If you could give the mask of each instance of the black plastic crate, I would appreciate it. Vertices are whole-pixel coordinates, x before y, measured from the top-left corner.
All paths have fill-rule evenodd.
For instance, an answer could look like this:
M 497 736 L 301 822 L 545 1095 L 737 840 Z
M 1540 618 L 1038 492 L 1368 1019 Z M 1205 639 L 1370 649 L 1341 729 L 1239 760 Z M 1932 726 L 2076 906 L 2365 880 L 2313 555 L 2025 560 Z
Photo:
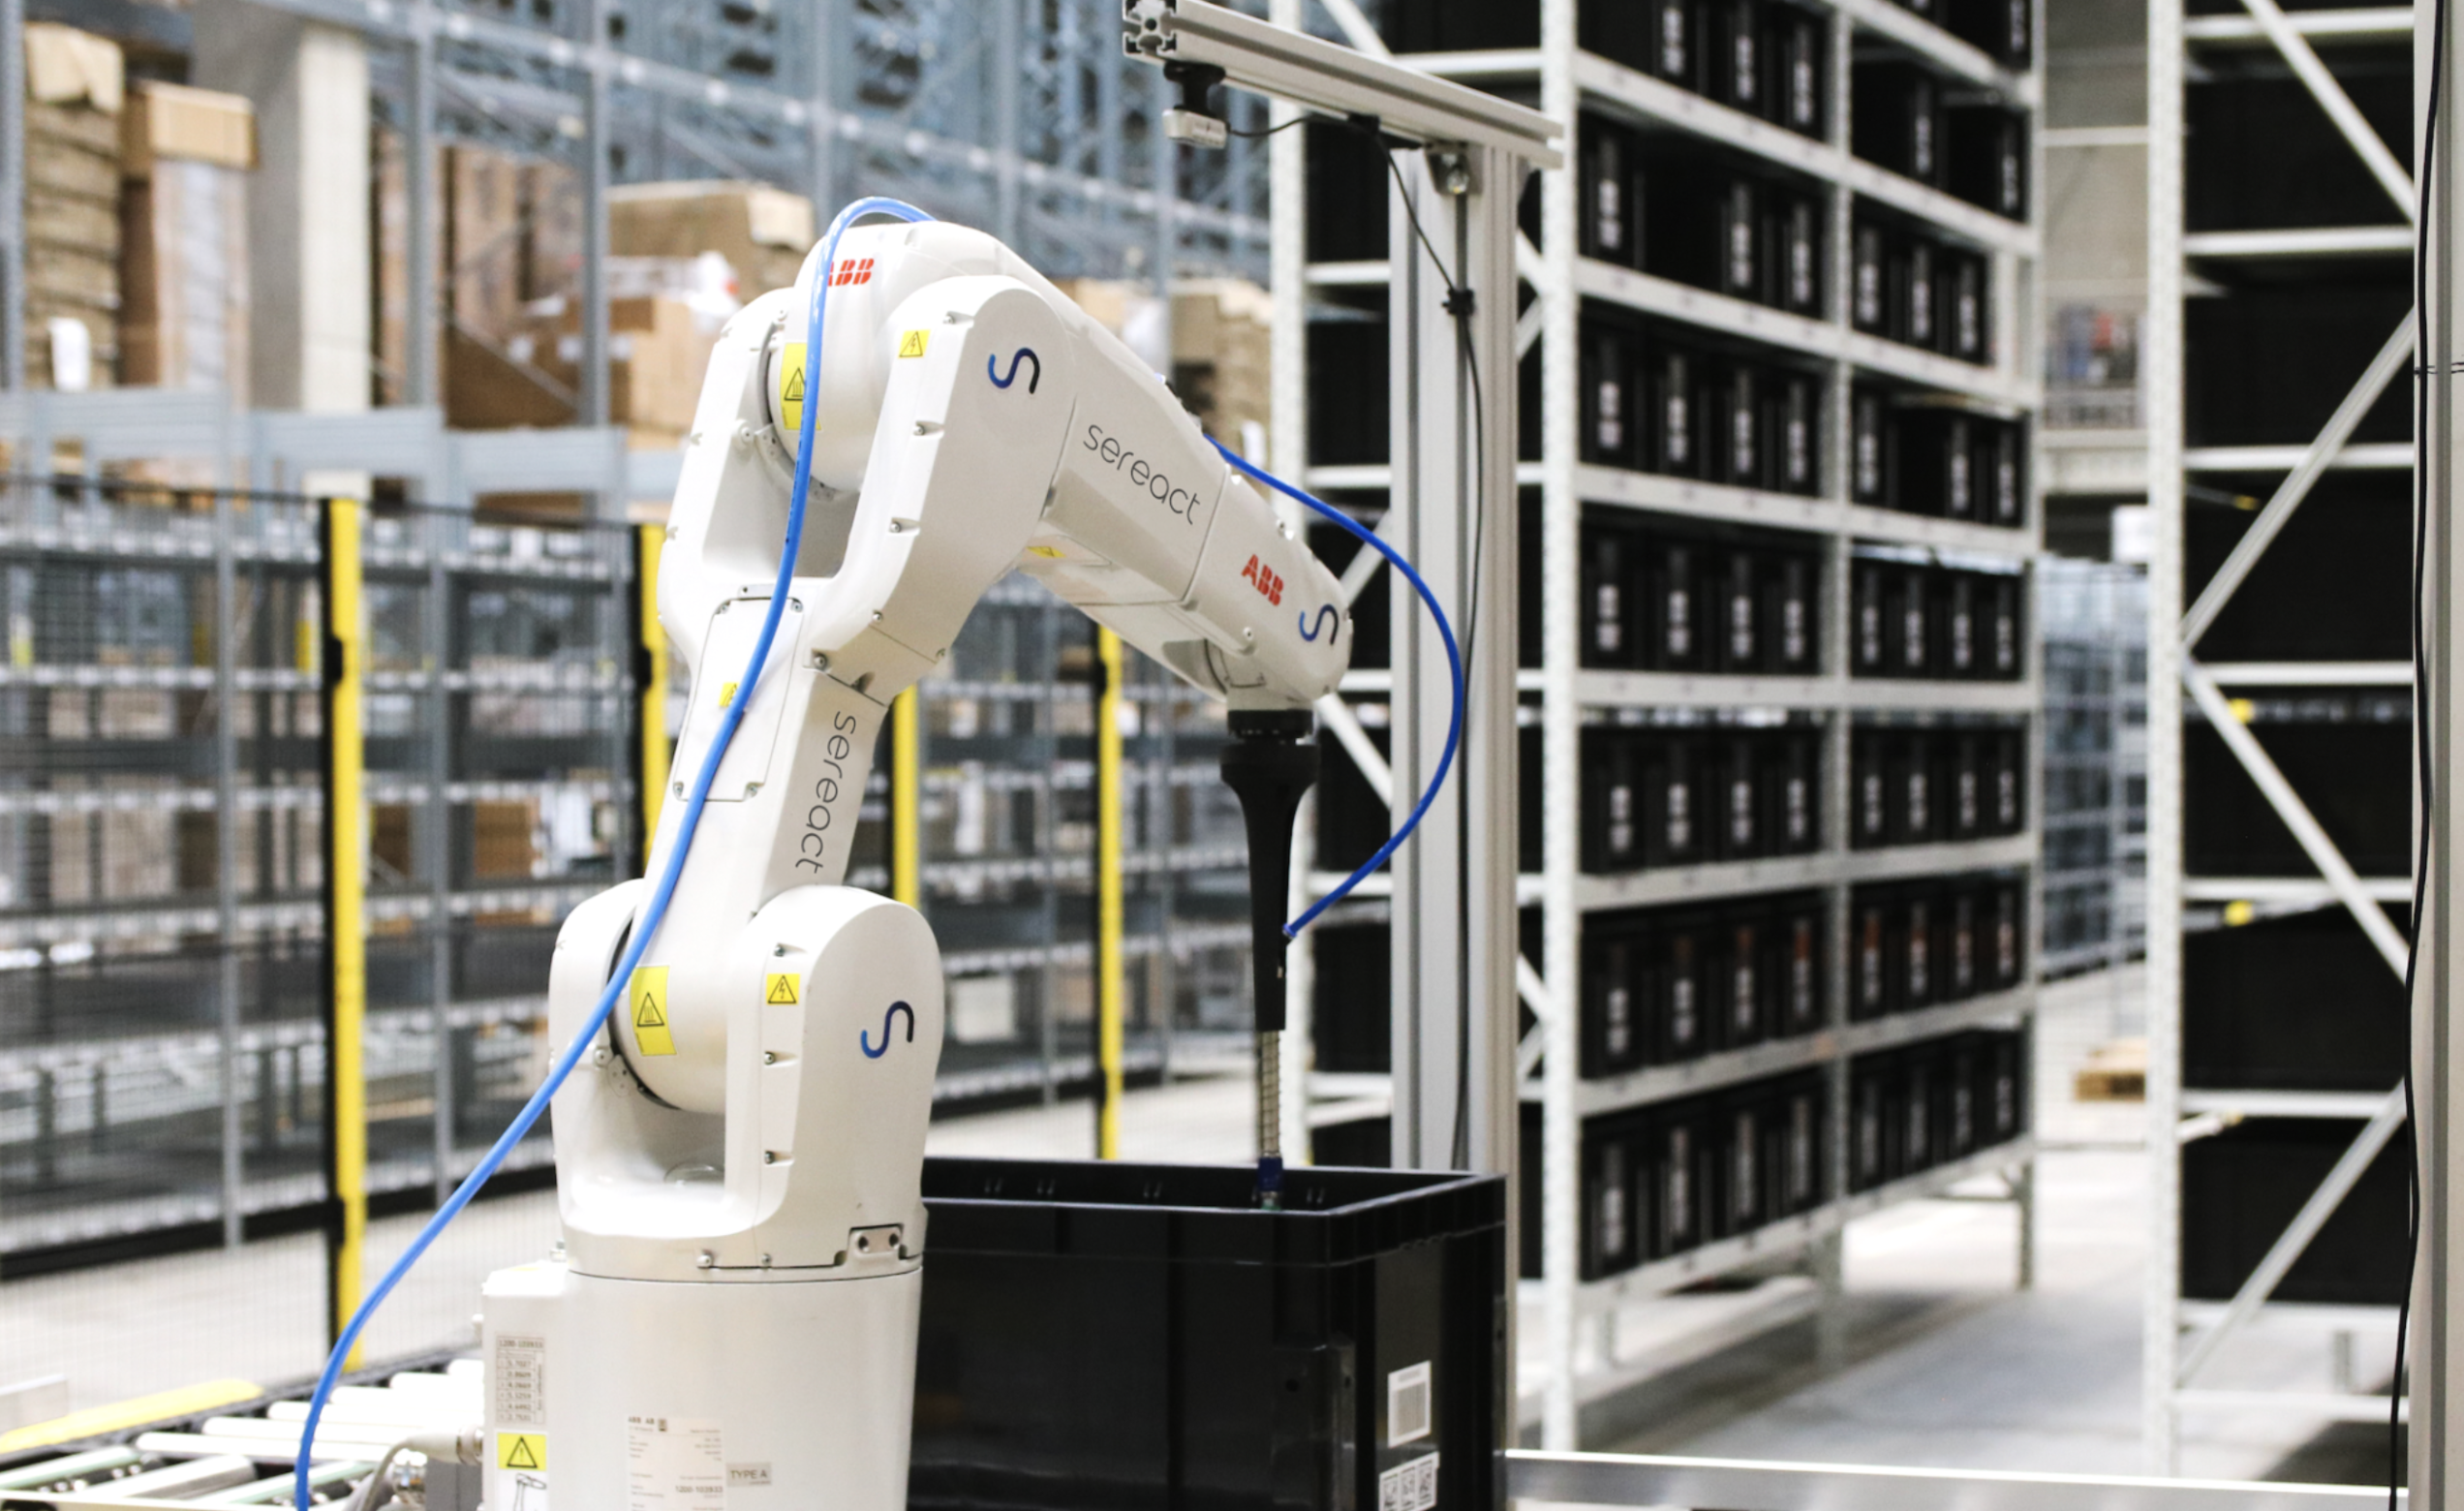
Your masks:
M 1434 1470 L 1438 1505 L 1495 1508 L 1504 1502 L 1496 1454 L 1511 1407 L 1504 1355 L 1506 1181 L 1493 1176 L 1304 1167 L 1287 1173 L 1281 1212 L 1255 1208 L 1251 1168 L 942 1158 L 926 1160 L 923 1185 L 930 1223 L 919 1338 L 909 1504 L 921 1508 L 1034 1508 L 1097 1505 L 1341 1507 L 1382 1504 L 1381 1479 Z
M 2197 1088 L 2343 1092 L 2382 1092 L 2402 1077 L 2410 1035 L 2410 1011 L 2401 984 L 2349 912 L 2339 907 L 2184 935 L 2182 975 L 2182 1081 Z
M 1952 194 L 2013 220 L 2025 221 L 2026 210 L 2028 148 L 2023 115 L 1994 105 L 1955 105 L 1947 112 L 1946 186 Z M 1982 0 L 1987 8 L 2002 0 Z M 2023 9 L 2026 0 L 2014 0 Z
M 2227 1301 L 2256 1267 L 2359 1130 L 2356 1123 L 2317 1119 L 2252 1119 L 2181 1147 L 2181 1294 L 2188 1299 Z M 2402 1152 L 2410 1131 L 2400 1128 L 2286 1275 L 2271 1297 L 2280 1302 L 2394 1307 L 2402 1297 L 2409 1254 L 2407 1176 Z

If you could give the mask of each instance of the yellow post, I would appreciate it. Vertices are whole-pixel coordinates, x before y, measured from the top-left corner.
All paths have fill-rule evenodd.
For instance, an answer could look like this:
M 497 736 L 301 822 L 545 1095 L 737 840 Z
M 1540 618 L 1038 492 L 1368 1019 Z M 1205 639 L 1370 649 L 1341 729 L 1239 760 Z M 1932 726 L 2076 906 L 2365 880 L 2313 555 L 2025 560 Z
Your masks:
M 1097 1054 L 1100 1078 L 1096 1156 L 1107 1159 L 1119 1157 L 1119 1112 L 1124 1091 L 1123 1066 L 1125 986 L 1122 949 L 1124 927 L 1123 861 L 1123 747 L 1120 717 L 1124 684 L 1124 643 L 1112 630 L 1099 628 L 1095 633 L 1100 681 L 1095 714 L 1097 947 L 1096 956 Z
M 366 990 L 364 940 L 365 814 L 363 803 L 361 507 L 355 500 L 332 499 L 325 506 L 324 632 L 327 639 L 325 725 L 329 757 L 327 777 L 327 933 L 332 972 L 328 1046 L 331 1185 L 338 1219 L 330 1269 L 331 1333 L 337 1340 L 360 1301 L 367 1218 L 367 1112 L 363 1046 Z M 358 1367 L 356 1349 L 345 1367 Z
M 640 695 L 641 744 L 640 761 L 643 810 L 643 865 L 647 867 L 670 776 L 671 749 L 664 725 L 669 691 L 669 653 L 658 616 L 658 573 L 665 528 L 647 524 L 637 528 L 638 641 L 644 666 Z
M 912 685 L 894 699 L 892 711 L 891 799 L 891 894 L 894 900 L 914 909 L 922 909 L 920 793 L 921 732 L 919 692 Z

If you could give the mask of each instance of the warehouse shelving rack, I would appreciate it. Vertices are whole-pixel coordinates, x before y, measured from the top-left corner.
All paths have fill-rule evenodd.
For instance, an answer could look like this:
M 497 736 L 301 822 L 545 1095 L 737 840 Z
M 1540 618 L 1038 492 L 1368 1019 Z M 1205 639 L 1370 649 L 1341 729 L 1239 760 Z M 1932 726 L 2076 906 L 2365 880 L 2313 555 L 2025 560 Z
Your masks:
M 2046 662 L 2045 854 L 2042 971 L 2049 977 L 2122 966 L 2144 951 L 2145 926 L 2146 738 L 2145 578 L 2136 567 L 2048 559 L 2039 571 Z
M 1990 1171 L 2004 1174 L 2020 1210 L 2020 1281 L 2030 1279 L 2033 1143 L 2025 1138 L 1877 1190 L 1847 1195 L 1848 1066 L 1855 1054 L 1934 1033 L 2032 1020 L 2033 986 L 1878 1024 L 1846 1021 L 1846 917 L 1855 882 L 2004 866 L 2036 869 L 2043 784 L 2031 780 L 2022 833 L 1976 842 L 1851 852 L 1846 825 L 1851 714 L 2000 710 L 2027 719 L 2031 772 L 2041 765 L 2042 667 L 2032 648 L 2021 680 L 2007 685 L 1854 680 L 1846 667 L 1850 551 L 1867 541 L 2028 564 L 2039 549 L 2042 511 L 2031 466 L 2023 529 L 2004 529 L 1909 515 L 1849 504 L 1849 383 L 1859 373 L 1896 379 L 1994 415 L 2027 416 L 2039 403 L 2035 226 L 2007 221 L 1856 158 L 1847 150 L 1850 62 L 1858 46 L 1892 47 L 2033 116 L 2042 93 L 2037 73 L 2008 71 L 1963 41 L 1883 0 L 1839 0 L 1827 6 L 1830 120 L 1823 139 L 1802 137 L 1578 48 L 1575 0 L 1542 0 L 1538 47 L 1401 57 L 1431 74 L 1530 98 L 1573 137 L 1586 110 L 1691 133 L 1817 178 L 1829 194 L 1827 319 L 1806 319 L 1579 256 L 1572 172 L 1544 180 L 1541 245 L 1519 241 L 1516 271 L 1532 295 L 1518 325 L 1519 351 L 1542 350 L 1542 453 L 1519 465 L 1518 481 L 1540 489 L 1543 621 L 1543 661 L 1517 681 L 1544 734 L 1544 869 L 1519 879 L 1518 901 L 1542 911 L 1543 956 L 1518 963 L 1519 996 L 1534 1020 L 1519 1058 L 1526 1100 L 1544 1108 L 1543 1280 L 1525 1282 L 1524 1301 L 1544 1339 L 1539 1423 L 1546 1447 L 1575 1448 L 1581 1405 L 1622 1382 L 1614 1372 L 1578 1377 L 1579 1325 L 1588 1319 L 1610 1344 L 1617 1305 L 1793 1254 L 1808 1257 L 1830 1295 L 1840 1282 L 1838 1230 L 1852 1217 Z M 1814 1034 L 1595 1084 L 1578 1075 L 1581 919 L 1598 909 L 1810 889 L 1829 899 L 1828 1027 Z M 1578 1282 L 1578 1153 L 1583 1116 L 1808 1065 L 1823 1067 L 1829 1089 L 1830 1198 L 1814 1212 L 1596 1282 Z M 1824 720 L 1824 848 L 1815 855 L 1597 878 L 1580 871 L 1578 739 L 1588 713 L 1657 707 L 1804 709 Z M 1589 671 L 1578 665 L 1578 531 L 1586 505 L 1799 531 L 1826 551 L 1824 671 L 1812 677 L 1729 677 Z M 1594 300 L 1826 361 L 1831 388 L 1822 496 L 1807 498 L 1586 465 L 1579 460 L 1578 338 L 1582 301 Z M 1981 367 L 1872 337 L 1850 327 L 1847 297 L 1851 211 L 1863 199 L 1918 218 L 1991 256 L 1994 360 Z M 1276 146 L 1277 460 L 1321 489 L 1376 493 L 1390 483 L 1383 466 L 1307 466 L 1306 301 L 1313 292 L 1383 284 L 1387 262 L 1309 263 L 1298 209 L 1306 200 L 1307 154 L 1293 131 Z M 1378 1077 L 1350 1073 L 1307 1079 L 1311 1095 L 1286 1101 L 1286 1147 L 1301 1147 L 1310 1121 L 1354 1120 L 1382 1106 Z M 1331 708 L 1326 721 L 1373 791 L 1388 797 L 1391 783 L 1355 716 Z M 1368 53 L 1389 53 L 1371 18 L 1346 0 L 1320 0 L 1333 34 Z M 1344 696 L 1379 695 L 1388 679 L 1355 672 Z M 1274 14 L 1285 25 L 1322 18 L 1283 0 Z M 2032 931 L 2025 931 L 2023 984 L 2038 973 Z M 1295 1002 L 1308 1000 L 1306 957 L 1295 964 Z M 1296 1013 L 1294 1038 L 1306 1044 L 1310 1029 Z
M 2391 268 L 2413 254 L 2414 189 L 2403 140 L 2390 143 L 2355 105 L 2349 69 L 2356 62 L 2412 78 L 2416 13 L 2409 7 L 2283 9 L 2272 0 L 2243 0 L 2238 13 L 2186 15 L 2182 0 L 2155 0 L 2148 8 L 2148 311 L 2141 383 L 2147 415 L 2151 550 L 2148 580 L 2147 1104 L 2151 1184 L 2142 1395 L 2150 1472 L 2177 1473 L 2183 1412 L 2206 1403 L 2291 1412 L 2316 1419 L 2387 1422 L 2391 1403 L 2351 1378 L 2352 1339 L 2395 1332 L 2396 1306 L 2276 1302 L 2276 1288 L 2404 1129 L 2402 1092 L 2184 1087 L 2185 934 L 2284 914 L 2342 909 L 2365 939 L 2352 992 L 2368 991 L 2377 971 L 2405 974 L 2406 938 L 2384 908 L 2412 902 L 2410 875 L 2359 875 L 2313 809 L 2245 722 L 2249 698 L 2264 688 L 2316 696 L 2372 691 L 2402 701 L 2413 684 L 2406 661 L 2202 661 L 2197 649 L 2314 489 L 2332 474 L 2405 473 L 2414 465 L 2410 444 L 2354 437 L 2382 400 L 2402 401 L 2415 346 L 2410 294 L 2389 301 L 2387 314 L 2402 314 L 2374 356 L 2351 360 L 2352 386 L 2312 436 L 2193 446 L 2187 385 L 2196 372 L 2185 301 L 2255 271 L 2295 284 L 2333 268 Z M 2308 98 L 2294 106 L 2369 208 L 2347 224 L 2192 230 L 2186 134 L 2193 91 L 2232 72 L 2217 65 L 2257 57 L 2283 71 Z M 2304 1120 L 2351 1141 L 2226 1303 L 2182 1296 L 2184 1149 L 2246 1119 Z M 2193 728 L 2211 729 L 2304 854 L 2315 875 L 2220 878 L 2191 874 L 2185 841 L 2186 748 Z M 2336 1389 L 2304 1393 L 2209 1389 L 2201 1375 L 2238 1328 L 2257 1323 L 2316 1331 L 2335 1340 Z M 2190 603 L 2189 510 L 2195 493 L 2248 488 L 2255 517 Z M 2408 551 L 2387 549 L 2376 591 L 2401 597 Z M 2221 162 L 2244 148 L 2227 130 L 2199 139 Z M 2300 592 L 2306 610 L 2337 606 L 2305 573 Z M 2382 1235 L 2388 1254 L 2403 1251 L 2401 1229 Z M 2394 1013 L 2407 1010 L 2398 990 L 2381 984 Z

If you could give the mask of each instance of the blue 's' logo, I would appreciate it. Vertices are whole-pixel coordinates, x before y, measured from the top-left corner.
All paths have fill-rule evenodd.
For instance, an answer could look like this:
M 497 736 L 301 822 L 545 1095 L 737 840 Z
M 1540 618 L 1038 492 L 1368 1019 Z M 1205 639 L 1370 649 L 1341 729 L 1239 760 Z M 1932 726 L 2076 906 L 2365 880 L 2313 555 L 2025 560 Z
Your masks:
M 1333 604 L 1323 604 L 1320 608 L 1314 621 L 1305 610 L 1299 618 L 1299 627 L 1305 640 L 1313 642 L 1322 634 L 1332 635 L 1340 630 L 1340 616 Z M 1331 630 L 1328 623 L 1331 619 L 1336 624 Z
M 878 1059 L 886 1054 L 892 1043 L 891 1025 L 899 1016 L 904 1015 L 906 1019 L 905 1041 L 911 1043 L 916 1030 L 914 1012 L 907 1002 L 901 1001 L 892 1003 L 884 1013 L 883 1037 L 878 1048 L 875 1047 L 869 1037 L 869 1030 L 859 1032 L 860 1048 L 868 1058 Z
M 995 386 L 1004 389 L 1009 388 L 1015 382 L 1021 361 L 1030 364 L 1029 390 L 1032 395 L 1036 391 L 1040 379 L 1040 361 L 1032 349 L 1022 348 L 1013 354 L 1006 375 L 996 371 L 996 358 L 988 355 L 987 363 L 988 377 Z

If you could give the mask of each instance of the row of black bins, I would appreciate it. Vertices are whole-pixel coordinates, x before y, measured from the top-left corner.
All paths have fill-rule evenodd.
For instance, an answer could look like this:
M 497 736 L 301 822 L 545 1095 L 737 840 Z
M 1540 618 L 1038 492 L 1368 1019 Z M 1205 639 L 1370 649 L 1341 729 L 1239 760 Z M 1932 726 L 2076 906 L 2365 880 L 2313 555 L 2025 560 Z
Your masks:
M 1582 1074 L 1596 1079 L 1815 1032 L 1823 1023 L 1825 912 L 1817 895 L 1788 894 L 1710 907 L 1595 912 L 1586 918 L 1583 938 Z
M 1851 496 L 1855 503 L 1916 514 L 2014 528 L 2023 525 L 2025 516 L 2024 423 L 1943 407 L 1894 405 L 1883 391 L 1860 385 L 1851 395 Z
M 1852 733 L 1850 749 L 1850 839 L 1853 848 L 1870 848 L 2017 834 L 2024 827 L 2027 747 L 2024 731 L 2016 727 L 1956 728 L 1861 728 Z
M 1917 223 L 1862 213 L 1851 228 L 1851 322 L 1858 331 L 1979 365 L 1989 361 L 1992 351 L 1990 270 L 1985 255 L 1949 242 Z
M 1819 319 L 1824 309 L 1826 203 L 1818 185 L 1715 152 L 1694 139 L 1639 132 L 1588 115 L 1582 122 L 1581 159 L 1584 188 L 1580 225 L 1583 255 L 1741 299 Z
M 1596 668 L 1806 675 L 1819 667 L 1820 555 L 1772 534 L 1679 528 L 1611 509 L 1586 509 L 1583 527 L 1583 665 Z
M 1829 1132 L 1822 1072 L 1804 1071 L 1722 1092 L 1585 1120 L 1582 1138 L 1582 1280 L 1599 1280 L 1811 1210 L 1824 1201 Z M 1523 1121 L 1522 1267 L 1525 1277 L 1542 1274 L 1540 1205 L 1540 1126 L 1536 1107 L 1525 1104 Z
M 1810 725 L 1763 728 L 1601 725 L 1583 730 L 1583 867 L 1591 874 L 1620 874 L 1638 870 L 1809 853 L 1820 848 L 1820 730 Z
M 1901 7 L 1951 31 L 2011 69 L 2025 69 L 2033 53 L 2034 10 L 2032 0 L 1897 0 Z
M 1953 86 L 1925 65 L 1907 61 L 1858 62 L 1852 73 L 1851 145 L 1854 154 L 1900 175 L 1936 188 L 2012 220 L 2025 220 L 2027 204 L 2025 118 L 2018 112 L 1995 104 L 1954 103 Z
M 1863 1190 L 1914 1175 L 2019 1137 L 2026 1127 L 2026 1056 L 2023 1031 L 1981 1030 L 1857 1058 L 1850 1067 L 1849 1186 L 1852 1190 Z
M 1582 343 L 1582 455 L 1586 463 L 1711 480 L 1737 486 L 1813 497 L 1821 491 L 1822 384 L 1815 376 L 1794 367 L 1708 350 L 1661 325 L 1632 323 L 1600 307 L 1586 312 Z
M 2022 579 L 2017 573 L 1955 569 L 1920 562 L 1862 556 L 1851 565 L 1851 674 L 1860 677 L 2015 681 L 2024 673 L 2021 646 Z
M 1848 1011 L 1852 1021 L 1866 1021 L 1956 1002 L 2017 986 L 2024 967 L 2025 898 L 2022 881 L 2016 877 L 1983 874 L 1860 886 L 1851 894 Z

